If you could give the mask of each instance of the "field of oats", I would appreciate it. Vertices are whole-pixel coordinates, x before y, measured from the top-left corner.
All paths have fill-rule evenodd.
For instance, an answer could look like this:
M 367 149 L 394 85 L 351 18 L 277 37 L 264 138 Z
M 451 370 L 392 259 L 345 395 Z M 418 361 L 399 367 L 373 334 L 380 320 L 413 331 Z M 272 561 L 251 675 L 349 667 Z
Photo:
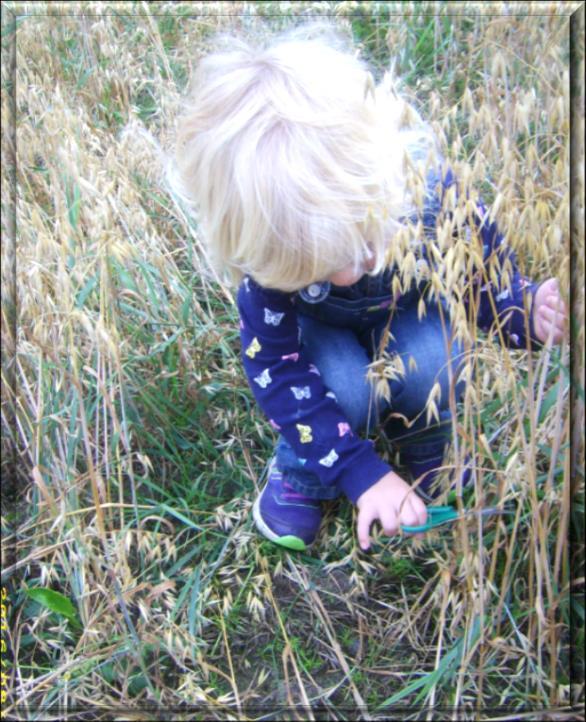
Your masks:
M 570 82 L 570 54 L 583 66 L 584 24 L 575 31 L 569 17 L 581 3 L 79 3 L 4 3 L 2 19 L 2 484 L 3 694 L 9 719 L 578 719 L 584 700 L 584 533 L 583 356 L 584 352 L 583 85 Z M 173 147 L 174 123 L 193 67 L 220 29 L 260 38 L 321 14 L 352 36 L 377 77 L 393 63 L 403 91 L 433 125 L 456 168 L 492 205 L 524 272 L 537 279 L 556 275 L 568 304 L 572 279 L 572 343 L 531 353 L 502 348 L 497 334 L 468 333 L 474 377 L 457 415 L 456 442 L 445 465 L 454 469 L 472 452 L 477 475 L 473 492 L 451 500 L 459 506 L 506 504 L 515 513 L 440 528 L 422 540 L 378 537 L 369 556 L 358 550 L 350 504 L 340 500 L 329 507 L 319 540 L 307 555 L 279 549 L 256 534 L 250 513 L 274 443 L 273 432 L 256 407 L 242 372 L 234 292 L 206 273 L 198 225 L 166 185 L 164 167 Z M 381 455 L 394 458 L 383 433 L 372 437 Z M 455 265 L 438 278 L 439 286 L 458 275 Z M 570 187 L 570 129 L 576 170 Z M 578 97 L 570 127 L 571 91 Z

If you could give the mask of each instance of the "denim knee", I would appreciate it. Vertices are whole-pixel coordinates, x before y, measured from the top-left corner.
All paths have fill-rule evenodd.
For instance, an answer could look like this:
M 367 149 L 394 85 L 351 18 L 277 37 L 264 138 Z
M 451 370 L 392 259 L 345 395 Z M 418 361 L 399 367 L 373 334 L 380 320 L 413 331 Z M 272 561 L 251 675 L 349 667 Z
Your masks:
M 300 316 L 301 335 L 302 343 L 309 359 L 317 368 L 327 389 L 332 393 L 354 431 L 360 431 L 372 425 L 376 416 L 373 401 L 373 389 L 366 377 L 370 359 L 365 348 L 361 345 L 355 333 L 347 329 L 333 327 L 309 317 Z
M 433 398 L 441 417 L 450 407 L 451 382 L 455 384 L 454 391 L 456 402 L 460 399 L 464 389 L 464 381 L 456 381 L 461 370 L 464 356 L 462 344 L 453 339 L 446 344 L 441 318 L 437 309 L 432 307 L 424 318 L 418 321 L 416 308 L 411 308 L 398 315 L 392 326 L 393 337 L 387 347 L 387 354 L 400 356 L 405 373 L 390 383 L 391 399 L 391 409 L 405 416 L 411 420 L 421 414 L 425 415 L 429 396 L 436 383 L 439 383 L 439 394 Z M 447 328 L 448 339 L 452 333 L 448 323 Z

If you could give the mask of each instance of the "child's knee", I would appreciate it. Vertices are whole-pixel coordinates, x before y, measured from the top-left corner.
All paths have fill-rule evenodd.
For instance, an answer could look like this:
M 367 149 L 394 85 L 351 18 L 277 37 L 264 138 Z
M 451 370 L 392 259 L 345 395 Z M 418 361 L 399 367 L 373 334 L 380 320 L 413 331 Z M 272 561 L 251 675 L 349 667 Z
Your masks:
M 429 403 L 433 401 L 439 413 L 450 408 L 450 399 L 452 395 L 457 403 L 460 399 L 464 390 L 464 382 L 457 379 L 461 370 L 459 354 L 454 353 L 449 364 L 445 354 L 439 354 L 416 358 L 409 365 L 409 358 L 403 358 L 405 369 L 405 376 L 397 386 L 396 393 L 392 396 L 391 405 L 393 409 L 405 415 L 410 419 L 418 415 L 426 412 Z
M 332 354 L 316 359 L 316 367 L 319 371 L 323 382 L 327 389 L 327 396 L 335 400 L 348 420 L 349 424 L 353 431 L 360 431 L 367 427 L 371 413 L 371 404 L 372 389 L 366 378 L 367 366 L 360 359 L 341 352 L 340 354 Z
M 347 419 L 353 431 L 359 432 L 372 425 L 373 410 L 371 400 L 370 386 L 364 381 L 364 383 L 354 382 L 348 382 L 332 390 L 336 397 L 337 402 Z M 341 435 L 344 430 L 340 430 Z
M 346 416 L 353 431 L 360 431 L 366 427 L 372 414 L 371 407 L 372 388 L 367 380 L 366 376 L 370 360 L 365 350 L 359 343 L 354 333 L 345 329 L 334 328 L 311 319 L 304 318 L 301 325 L 302 333 L 302 340 L 307 356 L 319 373 L 330 397 L 334 398 Z
M 440 312 L 436 307 L 429 307 L 427 316 L 420 320 L 417 317 L 417 309 L 413 306 L 409 306 L 397 317 L 393 331 L 393 337 L 388 348 L 390 355 L 399 353 L 404 371 L 397 380 L 391 382 L 391 407 L 411 419 L 425 412 L 429 401 L 433 400 L 439 412 L 449 408 L 452 393 L 458 401 L 464 391 L 464 383 L 458 380 L 463 364 L 464 354 L 462 345 L 453 338 L 446 346 L 446 337 L 452 336 L 449 322 L 446 318 L 442 319 Z

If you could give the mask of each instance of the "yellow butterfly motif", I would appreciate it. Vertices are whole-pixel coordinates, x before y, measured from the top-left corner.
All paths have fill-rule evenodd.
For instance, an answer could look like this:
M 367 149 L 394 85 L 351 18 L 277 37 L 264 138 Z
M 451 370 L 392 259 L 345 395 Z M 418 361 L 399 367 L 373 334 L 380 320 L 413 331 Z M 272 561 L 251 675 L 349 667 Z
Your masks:
M 258 341 L 258 340 L 255 336 L 249 346 L 245 351 L 246 355 L 253 359 L 258 352 L 263 348 Z
M 312 428 L 309 426 L 298 424 L 295 424 L 300 436 L 300 443 L 309 443 L 313 441 L 312 432 Z

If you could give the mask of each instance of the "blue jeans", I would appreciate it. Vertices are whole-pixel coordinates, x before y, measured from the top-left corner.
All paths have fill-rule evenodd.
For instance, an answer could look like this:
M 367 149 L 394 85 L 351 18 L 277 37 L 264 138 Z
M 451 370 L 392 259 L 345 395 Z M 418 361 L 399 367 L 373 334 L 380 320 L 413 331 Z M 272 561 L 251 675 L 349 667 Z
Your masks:
M 363 284 L 365 294 L 357 293 L 354 287 L 350 298 L 329 297 L 315 305 L 299 304 L 299 321 L 302 343 L 309 360 L 319 369 L 325 386 L 334 393 L 353 430 L 369 432 L 383 421 L 386 435 L 400 451 L 401 463 L 405 465 L 414 479 L 428 471 L 421 488 L 427 490 L 435 477 L 434 470 L 441 465 L 446 446 L 451 439 L 452 423 L 449 406 L 450 390 L 449 364 L 452 370 L 452 383 L 456 382 L 463 358 L 463 348 L 452 339 L 448 312 L 428 302 L 426 315 L 418 321 L 417 310 L 419 294 L 414 291 L 400 298 L 389 308 L 390 296 L 379 282 L 367 277 Z M 276 450 L 277 464 L 296 490 L 312 498 L 331 499 L 341 495 L 339 488 L 322 485 L 317 475 L 305 470 L 284 438 L 280 437 Z M 378 350 L 382 340 L 389 356 L 400 355 L 406 375 L 389 381 L 391 402 L 376 398 L 373 386 L 367 379 L 367 368 Z M 441 395 L 435 400 L 440 420 L 427 423 L 426 405 L 429 393 L 437 381 L 440 385 Z M 462 395 L 464 383 L 459 381 L 454 389 L 456 401 Z M 401 418 L 393 414 L 399 414 L 414 422 L 407 427 Z M 388 326 L 390 333 L 383 341 L 383 334 Z

